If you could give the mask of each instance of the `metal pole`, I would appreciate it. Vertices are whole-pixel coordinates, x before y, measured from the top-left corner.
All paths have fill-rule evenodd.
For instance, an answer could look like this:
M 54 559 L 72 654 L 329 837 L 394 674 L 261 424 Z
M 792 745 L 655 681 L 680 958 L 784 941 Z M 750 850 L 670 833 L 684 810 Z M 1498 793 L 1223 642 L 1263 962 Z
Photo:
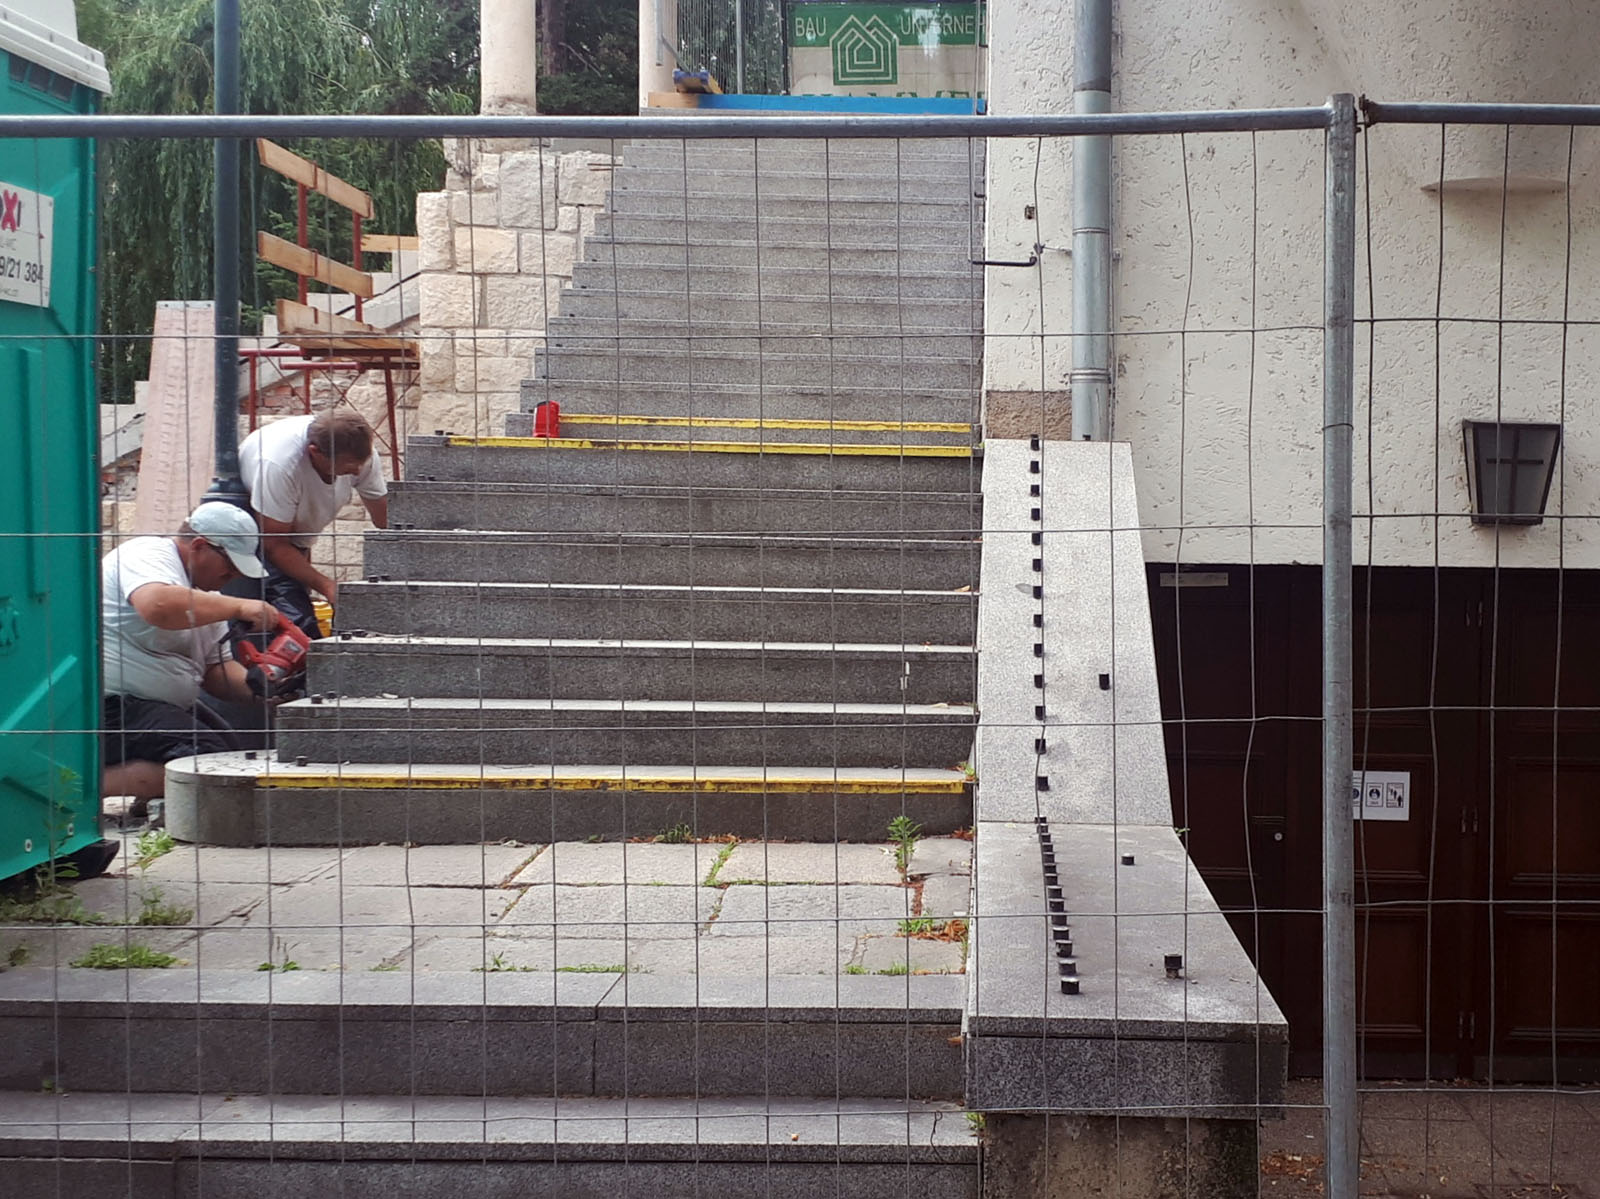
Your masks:
M 745 57 L 743 0 L 734 0 L 735 32 L 735 92 L 742 95 L 745 91 Z
M 1105 440 L 1109 437 L 1110 391 L 1109 335 L 1110 315 L 1110 277 L 1111 137 L 1098 135 L 1073 140 L 1072 366 L 1069 377 L 1072 401 L 1072 436 L 1074 440 Z M 1074 107 L 1077 114 L 1106 114 L 1111 106 L 1112 29 L 1111 0 L 1078 0 L 1075 22 Z
M 1356 1199 L 1359 1175 L 1356 1079 L 1356 996 L 1355 983 L 1353 821 L 1350 793 L 1352 758 L 1352 468 L 1356 166 L 1354 96 L 1334 95 L 1326 143 L 1323 485 L 1323 862 L 1324 946 L 1323 1069 L 1326 1116 L 1326 1195 L 1331 1199 Z
M 239 141 L 222 136 L 214 142 L 214 177 L 213 192 L 214 308 L 215 454 L 214 477 L 208 498 L 238 498 L 246 494 L 238 473 L 239 316 Z M 219 116 L 235 114 L 239 111 L 239 0 L 215 0 L 214 67 L 214 112 Z
M 20 116 L 0 113 L 0 139 L 269 138 L 335 138 L 432 139 L 445 137 L 500 138 L 710 139 L 789 138 L 989 138 L 1237 132 L 1328 128 L 1330 110 L 1320 105 L 1314 108 L 1216 110 L 1176 113 L 1170 112 L 996 116 L 720 116 L 713 122 L 700 117 L 583 117 L 480 115 L 434 115 L 428 116 L 259 114 L 227 116 L 84 115 Z

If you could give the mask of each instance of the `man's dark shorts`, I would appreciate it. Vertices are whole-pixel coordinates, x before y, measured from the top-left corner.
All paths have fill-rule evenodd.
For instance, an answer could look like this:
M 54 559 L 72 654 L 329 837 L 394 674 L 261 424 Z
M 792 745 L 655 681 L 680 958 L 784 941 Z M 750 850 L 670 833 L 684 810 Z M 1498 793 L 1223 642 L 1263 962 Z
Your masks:
M 146 761 L 163 763 L 194 754 L 228 751 L 239 748 L 239 742 L 225 722 L 202 704 L 186 709 L 164 702 L 124 695 L 104 696 L 102 727 L 102 765 L 110 766 L 129 761 Z

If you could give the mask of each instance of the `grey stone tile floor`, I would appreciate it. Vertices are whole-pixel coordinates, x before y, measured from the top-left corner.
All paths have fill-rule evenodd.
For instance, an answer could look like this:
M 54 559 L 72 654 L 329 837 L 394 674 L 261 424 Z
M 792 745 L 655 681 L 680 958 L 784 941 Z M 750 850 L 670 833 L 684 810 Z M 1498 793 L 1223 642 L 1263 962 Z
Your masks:
M 97 946 L 142 947 L 177 958 L 167 969 L 424 971 L 629 970 L 666 974 L 956 973 L 965 967 L 964 924 L 944 924 L 965 917 L 971 866 L 971 844 L 953 837 L 919 840 L 904 878 L 890 844 L 807 844 L 778 842 L 493 844 L 464 846 L 244 849 L 178 846 L 140 866 L 132 834 L 111 873 L 73 884 L 58 899 L 81 923 L 26 919 L 13 908 L 0 922 L 0 967 L 34 968 L 73 964 Z

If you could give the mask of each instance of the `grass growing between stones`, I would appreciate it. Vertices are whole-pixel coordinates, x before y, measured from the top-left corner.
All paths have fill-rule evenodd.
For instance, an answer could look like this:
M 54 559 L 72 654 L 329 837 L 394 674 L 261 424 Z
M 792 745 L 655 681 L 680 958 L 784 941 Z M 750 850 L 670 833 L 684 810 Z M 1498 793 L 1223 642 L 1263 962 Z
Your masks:
M 8 883 L 0 894 L 0 924 L 29 923 L 69 924 L 85 925 L 105 923 L 103 914 L 88 911 L 80 900 L 61 880 L 76 877 L 76 872 L 47 865 Z
M 685 844 L 694 841 L 692 828 L 686 823 L 679 823 L 668 828 L 656 835 L 653 839 L 656 843 L 675 844 Z
M 967 921 L 960 919 L 941 920 L 931 917 L 914 917 L 899 922 L 899 935 L 917 939 L 965 943 L 968 933 Z
M 97 969 L 126 969 L 167 968 L 180 961 L 176 956 L 155 950 L 138 943 L 131 942 L 125 945 L 102 943 L 92 946 L 85 954 L 69 963 L 71 967 Z
M 607 973 L 621 973 L 638 972 L 638 967 L 629 967 L 623 964 L 613 964 L 579 963 L 581 964 L 557 966 L 554 971 L 564 973 L 596 974 Z
M 717 882 L 718 873 L 736 848 L 739 843 L 736 838 L 726 841 L 709 869 L 703 884 L 708 887 L 722 885 Z
M 160 887 L 153 887 L 141 896 L 141 909 L 136 919 L 135 924 L 146 926 L 176 926 L 187 925 L 193 920 L 195 913 L 193 908 L 163 902 L 163 893 Z

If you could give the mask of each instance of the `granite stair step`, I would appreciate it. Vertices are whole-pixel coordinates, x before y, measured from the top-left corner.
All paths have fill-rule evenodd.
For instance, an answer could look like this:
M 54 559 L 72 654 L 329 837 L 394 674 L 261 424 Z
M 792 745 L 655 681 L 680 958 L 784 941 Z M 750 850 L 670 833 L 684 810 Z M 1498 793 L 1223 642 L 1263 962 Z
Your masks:
M 618 439 L 581 442 L 557 439 L 446 436 L 412 437 L 408 445 L 408 474 L 437 480 L 539 484 L 597 484 L 615 487 L 689 485 L 707 488 L 849 490 L 853 491 L 968 492 L 978 489 L 978 451 L 954 446 L 894 446 L 842 443 L 731 442 L 719 444 Z M 897 419 L 925 419 L 921 407 L 908 401 L 900 409 L 887 402 L 880 411 Z M 393 573 L 378 566 L 368 573 Z
M 278 754 L 287 761 L 340 762 L 356 758 L 443 763 L 624 762 L 637 765 L 681 763 L 688 745 L 698 765 L 720 767 L 752 762 L 785 767 L 828 763 L 845 767 L 950 766 L 970 758 L 975 714 L 970 704 L 733 703 L 631 700 L 325 698 L 316 695 L 280 707 L 276 716 Z
M 982 216 L 961 212 L 918 213 L 917 220 L 908 221 L 830 212 L 826 223 L 819 223 L 812 214 L 784 217 L 764 211 L 759 222 L 753 216 L 730 213 L 692 212 L 687 222 L 681 217 L 622 214 L 604 211 L 596 215 L 595 235 L 621 242 L 685 243 L 704 244 L 725 239 L 746 242 L 776 238 L 780 244 L 798 244 L 808 239 L 837 247 L 881 248 L 888 245 L 904 250 L 913 247 L 943 248 L 982 245 Z
M 629 639 L 679 637 L 701 640 L 773 640 L 780 636 L 828 643 L 849 636 L 874 641 L 901 642 L 927 640 L 943 644 L 972 644 L 977 596 L 973 591 L 908 591 L 865 589 L 652 586 L 640 584 L 404 582 L 349 581 L 340 585 L 340 604 L 334 615 L 338 630 L 364 629 L 400 635 L 475 637 L 574 637 L 598 633 Z
M 560 421 L 562 437 L 605 441 L 623 438 L 634 441 L 733 442 L 755 440 L 763 442 L 805 442 L 819 445 L 956 446 L 971 448 L 975 442 L 973 426 L 965 422 L 920 422 L 884 420 L 833 420 L 810 418 L 683 416 L 672 414 L 620 414 L 562 409 Z M 533 412 L 507 413 L 506 436 L 531 436 L 537 427 Z M 537 379 L 529 391 L 537 394 Z
M 738 346 L 704 346 L 685 351 L 669 349 L 622 349 L 591 345 L 554 346 L 535 352 L 534 378 L 610 381 L 622 379 L 648 386 L 658 383 L 714 383 L 795 388 L 902 387 L 913 390 L 965 390 L 974 395 L 981 387 L 982 362 L 923 358 L 901 346 L 861 355 L 827 352 L 825 344 L 808 352 L 790 353 L 755 344 L 743 352 Z
M 763 328 L 808 325 L 835 331 L 857 329 L 869 332 L 981 331 L 981 290 L 970 296 L 935 296 L 918 298 L 914 303 L 902 304 L 891 290 L 887 295 L 867 296 L 822 292 L 803 298 L 754 291 L 722 292 L 693 291 L 681 272 L 664 271 L 651 279 L 652 286 L 610 290 L 598 288 L 566 288 L 559 294 L 559 315 L 616 320 L 661 319 L 719 322 L 756 320 Z
M 984 284 L 983 271 L 973 268 L 947 271 L 869 270 L 856 265 L 844 270 L 797 268 L 774 272 L 761 267 L 696 265 L 688 275 L 681 266 L 666 264 L 633 264 L 581 261 L 574 264 L 571 290 L 678 292 L 693 304 L 703 295 L 751 294 L 762 299 L 824 301 L 840 298 L 909 300 L 932 299 L 981 301 Z
M 872 246 L 835 244 L 829 231 L 818 232 L 814 226 L 805 231 L 774 233 L 763 227 L 759 239 L 721 239 L 711 242 L 674 237 L 666 230 L 652 238 L 642 234 L 623 240 L 590 235 L 584 241 L 582 261 L 600 264 L 660 264 L 692 269 L 703 266 L 760 267 L 765 271 L 795 269 L 905 271 L 913 273 L 976 271 L 971 259 L 977 257 L 965 236 L 947 238 L 939 244 L 897 246 L 891 238 Z
M 660 1199 L 694 1199 L 709 1194 L 790 1197 L 825 1194 L 842 1199 L 873 1199 L 902 1194 L 927 1199 L 978 1199 L 980 1145 L 963 1112 L 954 1103 L 891 1098 L 541 1098 L 484 1096 L 469 1086 L 459 1095 L 418 1095 L 400 1086 L 390 1095 L 323 1097 L 173 1091 L 147 1094 L 42 1093 L 36 1088 L 0 1093 L 0 1163 L 11 1199 L 50 1199 L 69 1194 L 205 1195 L 209 1199 L 248 1199 L 292 1193 L 353 1195 L 562 1195 L 574 1197 L 647 1193 Z
M 891 421 L 972 422 L 978 415 L 981 400 L 977 388 L 947 389 L 937 393 L 899 388 L 862 388 L 845 379 L 832 388 L 803 389 L 698 383 L 648 385 L 616 380 L 602 382 L 538 379 L 522 381 L 521 403 L 528 413 L 542 400 L 556 400 L 564 410 L 628 415 L 681 416 L 745 419 L 829 419 L 872 422 Z
M 365 567 L 369 581 L 546 582 L 690 586 L 880 588 L 888 585 L 915 590 L 951 590 L 970 585 L 975 577 L 980 546 L 971 537 L 830 537 L 826 535 L 551 533 L 486 530 L 389 530 L 368 532 L 365 539 Z
M 760 327 L 752 321 L 718 323 L 700 322 L 691 309 L 678 321 L 630 320 L 621 324 L 609 317 L 552 317 L 548 329 L 549 347 L 643 351 L 802 354 L 849 358 L 859 357 L 898 358 L 901 354 L 923 360 L 982 362 L 982 334 L 969 331 L 912 332 L 891 328 L 875 332 L 830 332 L 825 316 L 809 326 L 786 329 L 774 326 Z
M 975 691 L 975 657 L 971 646 L 774 642 L 726 642 L 509 638 L 437 638 L 372 636 L 324 639 L 316 644 L 309 661 L 307 692 L 353 696 L 431 697 L 438 698 L 697 700 L 907 704 L 965 703 Z
M 971 826 L 973 778 L 963 769 L 923 767 L 890 769 L 819 764 L 803 767 L 590 764 L 476 765 L 358 760 L 333 765 L 284 759 L 269 752 L 242 751 L 181 759 L 168 765 L 167 822 L 176 838 L 219 846 L 461 845 L 490 841 L 543 842 L 652 837 L 666 829 L 685 827 L 696 837 L 766 838 L 801 842 L 878 841 L 891 821 L 905 815 L 933 836 Z
M 945 538 L 972 537 L 981 526 L 981 501 L 977 493 L 819 492 L 809 490 L 699 489 L 691 486 L 614 488 L 596 485 L 437 482 L 412 478 L 390 484 L 390 520 L 401 531 L 491 529 L 544 532 L 805 534 L 836 533 L 852 537 L 927 534 Z M 633 431 L 669 436 L 681 431 L 675 427 L 647 426 Z M 585 428 L 585 417 L 563 415 L 563 428 Z M 378 629 L 384 626 L 366 619 L 342 625 Z M 716 431 L 702 426 L 695 429 L 697 435 Z M 954 434 L 926 434 L 954 438 Z
M 0 1090 L 38 1092 L 44 1079 L 59 1093 L 134 1096 L 166 1093 L 301 1096 L 555 1096 L 740 1095 L 873 1097 L 892 1081 L 905 1098 L 951 1100 L 962 1094 L 962 1061 L 958 1042 L 965 981 L 958 975 L 885 977 L 836 975 L 767 976 L 756 987 L 749 976 L 534 972 L 272 972 L 193 967 L 128 972 L 21 970 L 0 974 Z

